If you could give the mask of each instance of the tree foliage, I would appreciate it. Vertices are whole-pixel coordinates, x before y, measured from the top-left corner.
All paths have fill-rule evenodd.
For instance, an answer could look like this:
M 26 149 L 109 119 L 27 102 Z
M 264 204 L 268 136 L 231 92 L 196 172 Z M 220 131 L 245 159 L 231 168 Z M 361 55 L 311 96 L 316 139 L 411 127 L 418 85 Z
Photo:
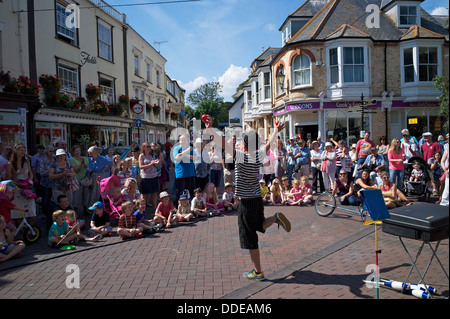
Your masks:
M 444 76 L 437 76 L 434 78 L 436 90 L 437 89 L 441 91 L 441 95 L 439 96 L 440 106 L 439 110 L 439 114 L 444 116 L 446 119 L 446 121 L 444 125 L 444 129 L 447 130 L 449 129 L 449 81 L 448 77 Z
M 222 103 L 225 99 L 221 96 L 222 90 L 222 85 L 218 82 L 210 82 L 202 85 L 191 93 L 188 95 L 187 102 L 194 106 L 198 106 L 204 101 L 212 101 Z
M 218 82 L 212 82 L 203 85 L 188 95 L 187 101 L 191 106 L 187 105 L 185 109 L 188 118 L 192 119 L 193 118 L 200 120 L 202 115 L 205 114 L 211 115 L 214 119 L 213 126 L 217 127 L 218 123 L 228 122 L 228 108 L 231 102 L 224 102 L 224 98 L 220 95 L 222 91 L 222 85 Z

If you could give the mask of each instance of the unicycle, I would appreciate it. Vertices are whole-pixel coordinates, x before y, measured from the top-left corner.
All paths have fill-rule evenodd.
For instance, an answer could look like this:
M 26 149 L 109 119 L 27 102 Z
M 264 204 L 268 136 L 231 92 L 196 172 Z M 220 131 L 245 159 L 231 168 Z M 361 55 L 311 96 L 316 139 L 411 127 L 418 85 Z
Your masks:
M 354 213 L 360 216 L 362 222 L 365 222 L 368 214 L 368 211 L 365 204 L 363 202 L 358 205 L 358 211 L 340 206 L 337 206 L 337 202 L 335 197 L 329 192 L 325 192 L 318 196 L 315 202 L 315 210 L 318 215 L 322 217 L 326 217 L 332 214 L 335 210 L 337 208 L 344 211 Z

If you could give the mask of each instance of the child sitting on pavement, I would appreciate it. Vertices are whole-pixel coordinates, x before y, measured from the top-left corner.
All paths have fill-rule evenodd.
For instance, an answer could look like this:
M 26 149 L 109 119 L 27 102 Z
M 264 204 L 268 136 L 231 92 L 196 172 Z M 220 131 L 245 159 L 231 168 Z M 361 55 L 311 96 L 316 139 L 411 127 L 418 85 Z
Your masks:
M 292 182 L 292 187 L 291 192 L 288 197 L 288 201 L 290 205 L 301 205 L 302 203 L 302 190 L 300 186 L 300 181 L 296 179 L 295 178 Z
M 206 206 L 206 202 L 202 195 L 202 191 L 201 188 L 196 188 L 194 191 L 194 197 L 191 202 L 191 210 L 197 217 L 199 216 L 204 217 L 208 216 L 209 210 Z
M 179 203 L 176 215 L 177 221 L 185 221 L 189 222 L 194 216 L 190 209 L 189 200 L 185 194 L 182 194 L 179 199 Z
M 126 202 L 122 204 L 122 214 L 119 219 L 118 224 L 117 234 L 122 236 L 122 240 L 134 237 L 139 238 L 143 236 L 142 231 L 143 233 L 143 228 L 137 225 L 136 216 L 133 214 L 134 202 Z
M 15 256 L 21 256 L 21 251 L 25 248 L 25 244 L 21 241 L 13 241 L 10 230 L 6 228 L 6 222 L 4 216 L 0 215 L 0 263 L 4 262 L 10 259 Z
M 236 210 L 238 205 L 238 200 L 234 194 L 233 189 L 233 187 L 231 183 L 226 183 L 224 187 L 224 191 L 225 190 L 222 197 L 224 208 L 230 210 Z
M 109 214 L 104 210 L 104 206 L 103 202 L 99 201 L 92 205 L 89 209 L 93 212 L 90 224 L 90 228 L 87 234 L 91 237 L 95 237 L 96 235 L 107 236 L 112 236 L 112 228 L 110 224 Z
M 175 223 L 176 225 L 176 211 L 174 207 L 172 202 L 169 200 L 170 198 L 169 194 L 164 190 L 160 195 L 161 202 L 158 204 L 153 221 L 155 225 L 159 228 L 165 227 L 169 228 Z
M 270 189 L 271 195 L 270 194 L 271 203 L 275 206 L 279 206 L 284 204 L 284 201 L 282 191 L 279 180 L 276 177 L 272 182 L 272 184 Z
M 142 228 L 145 233 L 152 232 L 154 231 L 154 224 L 152 220 L 148 220 L 145 218 L 146 214 L 145 210 L 146 206 L 146 203 L 144 199 L 141 198 L 134 201 L 135 207 L 134 215 L 136 216 L 137 226 Z
M 92 238 L 85 235 L 81 233 L 81 228 L 83 228 L 85 224 L 85 221 L 81 219 L 77 221 L 77 215 L 75 211 L 73 210 L 68 210 L 66 213 L 66 222 L 68 223 L 69 227 L 69 231 L 73 230 L 71 229 L 75 227 L 77 228 L 72 232 L 78 235 L 78 240 L 91 241 L 97 241 L 101 239 L 101 235 L 97 235 Z
M 72 244 L 76 244 L 78 235 L 76 233 L 72 233 L 68 236 L 66 236 L 69 231 L 69 224 L 65 221 L 66 217 L 66 213 L 62 210 L 58 210 L 53 213 L 52 217 L 53 221 L 54 221 L 49 230 L 48 241 L 48 245 L 51 247 L 56 248 L 59 243 L 65 245 Z
M 205 188 L 203 196 L 204 197 L 206 202 L 206 206 L 211 209 L 211 212 L 216 215 L 217 215 L 224 211 L 224 207 L 223 204 L 219 201 L 215 185 L 211 182 L 209 182 L 205 187 Z
M 302 204 L 311 204 L 313 200 L 312 190 L 312 186 L 309 184 L 309 180 L 308 176 L 305 175 L 300 178 L 300 187 L 302 191 Z
M 261 195 L 264 204 L 269 204 L 270 202 L 270 191 L 266 184 L 265 180 L 261 179 L 259 182 L 260 186 Z

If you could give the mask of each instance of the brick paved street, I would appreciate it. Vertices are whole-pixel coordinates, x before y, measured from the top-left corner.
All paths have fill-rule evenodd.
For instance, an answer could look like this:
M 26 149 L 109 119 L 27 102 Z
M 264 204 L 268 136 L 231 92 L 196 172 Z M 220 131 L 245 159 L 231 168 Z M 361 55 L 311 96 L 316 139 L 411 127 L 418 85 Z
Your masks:
M 375 289 L 368 289 L 362 281 L 368 277 L 372 270 L 365 271 L 367 266 L 375 263 L 374 226 L 364 226 L 356 215 L 338 211 L 326 218 L 317 216 L 313 208 L 277 207 L 268 206 L 265 211 L 266 217 L 280 209 L 292 221 L 292 231 L 288 233 L 274 225 L 264 235 L 260 235 L 261 258 L 267 280 L 263 282 L 250 282 L 241 275 L 252 268 L 248 252 L 239 248 L 236 212 L 186 224 L 140 239 L 123 241 L 117 236 L 106 238 L 96 243 L 82 243 L 75 250 L 66 252 L 47 248 L 45 235 L 37 244 L 27 247 L 23 257 L 0 265 L 0 297 L 15 299 L 61 299 L 70 298 L 93 299 L 163 299 L 216 299 L 221 298 L 241 299 L 245 298 L 268 299 L 317 298 L 324 299 L 372 299 L 376 298 Z M 410 262 L 397 237 L 384 233 L 379 229 L 378 234 L 379 262 L 382 278 L 403 281 L 408 273 Z M 438 289 L 440 298 L 448 295 L 449 284 L 438 264 L 434 259 L 426 278 L 428 283 Z M 80 272 L 80 289 L 68 289 L 65 284 L 67 276 L 66 266 L 70 264 L 78 265 Z M 415 299 L 415 297 L 380 287 L 380 299 Z M 438 254 L 448 274 L 448 240 L 444 240 L 438 250 Z M 430 250 L 426 246 L 417 264 L 423 272 L 430 255 Z M 405 240 L 410 253 L 414 255 L 421 242 L 413 240 Z M 417 283 L 419 277 L 413 271 L 410 282 Z

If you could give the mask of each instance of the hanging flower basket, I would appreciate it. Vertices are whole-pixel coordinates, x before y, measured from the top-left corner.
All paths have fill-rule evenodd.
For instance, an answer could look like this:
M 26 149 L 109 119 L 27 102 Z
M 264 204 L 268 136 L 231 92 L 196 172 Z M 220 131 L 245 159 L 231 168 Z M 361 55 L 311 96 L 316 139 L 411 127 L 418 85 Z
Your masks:
M 128 106 L 130 104 L 130 100 L 129 97 L 123 94 L 119 97 L 118 103 L 119 101 L 119 104 L 121 104 L 125 106 Z
M 39 82 L 46 94 L 48 93 L 55 92 L 59 92 L 60 88 L 62 87 L 62 83 L 58 75 L 54 75 L 42 74 L 39 79 Z
M 90 101 L 94 101 L 100 98 L 101 92 L 100 87 L 95 85 L 91 83 L 86 85 L 86 90 L 85 88 L 87 99 Z
M 19 78 L 18 79 L 12 78 L 9 82 L 5 84 L 3 91 L 6 92 L 22 94 L 31 95 L 39 95 L 40 86 L 34 81 L 28 77 L 24 76 L 19 76 Z
M 109 107 L 108 103 L 100 100 L 97 100 L 89 104 L 89 112 L 90 112 L 104 116 L 108 115 L 109 113 Z
M 160 107 L 159 105 L 154 104 L 153 108 L 152 106 L 153 113 L 157 114 L 159 113 L 161 108 Z
M 123 104 L 119 103 L 114 103 L 109 105 L 109 115 L 118 116 L 122 115 L 124 108 Z
M 77 97 L 73 102 L 73 110 L 81 111 L 85 111 L 86 105 L 86 99 L 82 97 Z
M 178 118 L 178 114 L 176 113 L 171 113 L 170 116 L 172 120 L 177 120 Z

